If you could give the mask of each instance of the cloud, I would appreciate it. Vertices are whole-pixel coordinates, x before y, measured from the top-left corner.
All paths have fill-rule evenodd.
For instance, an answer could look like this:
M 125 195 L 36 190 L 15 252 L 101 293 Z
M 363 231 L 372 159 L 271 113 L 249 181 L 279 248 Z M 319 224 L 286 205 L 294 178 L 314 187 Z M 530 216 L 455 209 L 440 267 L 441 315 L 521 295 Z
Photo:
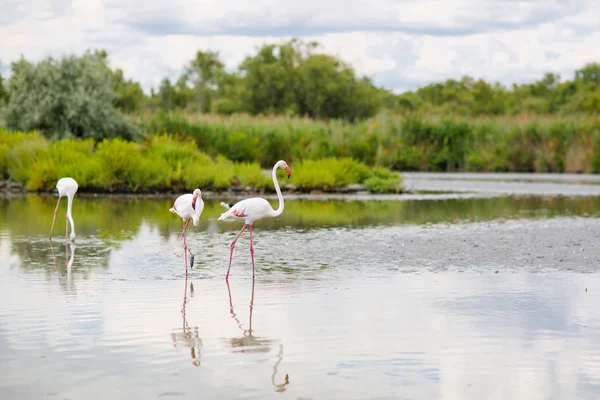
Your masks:
M 0 59 L 5 64 L 23 55 L 32 60 L 69 53 L 80 53 L 89 48 L 104 48 L 109 52 L 112 65 L 123 68 L 127 76 L 140 81 L 146 90 L 157 86 L 164 76 L 175 78 L 198 49 L 219 51 L 228 69 L 235 69 L 244 57 L 255 52 L 257 47 L 266 42 L 280 42 L 295 37 L 315 40 L 322 44 L 322 51 L 337 55 L 352 65 L 358 73 L 372 77 L 377 84 L 398 91 L 412 89 L 430 82 L 469 75 L 507 84 L 538 79 L 546 72 L 557 72 L 564 78 L 571 78 L 574 70 L 600 57 L 591 50 L 600 48 L 600 33 L 597 22 L 600 18 L 600 3 L 589 0 L 549 1 L 490 0 L 483 2 L 464 0 L 435 0 L 413 1 L 372 0 L 294 1 L 257 0 L 245 3 L 232 0 L 184 0 L 168 3 L 152 0 L 75 0 L 68 2 L 61 0 L 18 2 L 14 0 L 5 0 L 0 18 Z
M 311 36 L 344 32 L 399 32 L 420 35 L 445 36 L 461 36 L 484 32 L 491 32 L 531 27 L 544 22 L 552 22 L 581 11 L 585 4 L 585 0 L 565 1 L 488 1 L 479 3 L 466 0 L 455 0 L 391 1 L 387 0 L 351 1 L 338 0 L 325 2 L 319 0 L 293 1 L 260 0 L 243 4 L 235 0 L 209 1 L 200 2 L 190 0 L 177 2 L 165 10 L 162 4 L 149 2 L 140 13 L 138 1 L 110 2 L 116 8 L 114 21 L 152 35 L 185 34 L 200 36 L 222 35 L 245 36 Z

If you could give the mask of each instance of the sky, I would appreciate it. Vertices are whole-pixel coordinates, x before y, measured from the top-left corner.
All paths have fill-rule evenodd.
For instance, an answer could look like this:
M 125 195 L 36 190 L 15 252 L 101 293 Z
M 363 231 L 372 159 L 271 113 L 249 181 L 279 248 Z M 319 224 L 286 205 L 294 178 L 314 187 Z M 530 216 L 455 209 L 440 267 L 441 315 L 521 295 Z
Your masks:
M 166 76 L 175 79 L 198 50 L 217 50 L 229 70 L 235 70 L 244 57 L 255 53 L 260 44 L 283 42 L 293 37 L 320 42 L 322 52 L 336 55 L 352 65 L 359 74 L 371 77 L 377 85 L 399 93 L 431 83 L 467 75 L 505 84 L 529 82 L 541 78 L 545 72 L 559 73 L 563 79 L 571 79 L 575 70 L 590 62 L 600 62 L 600 2 L 593 0 L 396 0 L 254 0 L 250 2 L 239 0 L 175 0 L 170 2 L 153 0 L 0 0 L 0 57 L 4 77 L 9 73 L 10 63 L 22 56 L 32 61 L 68 53 L 82 54 L 86 49 L 104 49 L 108 51 L 112 68 L 123 68 L 126 77 L 139 81 L 147 92 Z

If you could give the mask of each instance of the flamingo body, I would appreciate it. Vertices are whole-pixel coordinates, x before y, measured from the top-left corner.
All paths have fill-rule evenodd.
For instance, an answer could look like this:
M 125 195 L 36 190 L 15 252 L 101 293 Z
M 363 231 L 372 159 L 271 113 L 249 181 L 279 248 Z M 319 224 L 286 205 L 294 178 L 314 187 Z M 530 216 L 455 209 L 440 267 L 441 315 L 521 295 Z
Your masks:
M 255 197 L 257 198 L 248 198 L 237 203 L 230 207 L 228 211 L 222 214 L 218 219 L 219 220 L 233 219 L 238 220 L 244 220 L 245 224 L 250 224 L 259 219 L 266 217 L 274 216 L 275 211 L 267 200 L 263 198 Z
M 175 201 L 173 207 L 169 209 L 170 212 L 175 213 L 181 217 L 184 222 L 188 219 L 192 219 L 194 226 L 198 226 L 200 216 L 202 213 L 204 207 L 204 203 L 201 197 L 201 192 L 199 189 L 195 189 L 194 194 L 185 194 L 178 197 Z M 192 201 L 196 195 L 196 198 L 194 206 L 192 206 Z
M 66 219 L 71 226 L 70 240 L 74 241 L 76 237 L 73 218 L 72 217 L 72 205 L 73 199 L 78 189 L 78 184 L 73 178 L 69 177 L 63 177 L 57 181 L 56 188 L 59 196 L 54 214 L 50 235 L 50 240 L 52 237 L 52 233 L 59 204 L 62 197 L 67 196 L 67 206 Z M 68 235 L 68 223 L 66 229 Z
M 198 226 L 200 216 L 204 208 L 204 203 L 201 197 L 201 191 L 197 187 L 192 194 L 185 194 L 178 197 L 175 201 L 173 207 L 170 208 L 169 211 L 178 215 L 183 219 L 183 231 L 180 237 L 183 239 L 184 249 L 184 261 L 186 269 L 186 278 L 188 273 L 187 266 L 187 251 L 190 255 L 190 267 L 193 267 L 194 260 L 194 256 L 191 250 L 188 248 L 186 240 L 186 231 L 190 218 L 193 222 L 194 226 Z
M 252 242 L 253 224 L 255 221 L 265 217 L 276 217 L 282 214 L 284 207 L 284 201 L 276 175 L 277 168 L 281 168 L 285 170 L 289 178 L 292 173 L 287 163 L 283 160 L 279 160 L 274 166 L 272 172 L 272 177 L 278 197 L 279 203 L 277 210 L 274 210 L 266 199 L 258 197 L 245 199 L 233 204 L 226 212 L 222 213 L 218 220 L 244 220 L 244 225 L 230 246 L 230 254 L 229 265 L 226 276 L 226 280 L 228 280 L 231 264 L 234 246 L 248 224 L 250 232 L 250 251 L 252 260 L 253 276 L 254 278 L 254 250 Z

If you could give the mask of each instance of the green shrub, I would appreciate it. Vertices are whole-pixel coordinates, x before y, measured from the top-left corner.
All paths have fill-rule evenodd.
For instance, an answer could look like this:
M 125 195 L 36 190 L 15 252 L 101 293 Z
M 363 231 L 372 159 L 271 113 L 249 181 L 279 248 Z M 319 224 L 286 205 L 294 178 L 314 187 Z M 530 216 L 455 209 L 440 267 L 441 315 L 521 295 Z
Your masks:
M 120 190 L 142 191 L 162 189 L 167 186 L 170 172 L 170 166 L 164 159 L 150 154 L 143 154 L 139 145 L 132 142 L 127 142 L 120 139 L 108 140 L 104 139 L 97 147 L 96 157 L 101 166 L 99 181 L 100 186 L 110 191 Z
M 300 190 L 309 190 L 318 189 L 327 190 L 337 188 L 342 188 L 354 183 L 364 184 L 368 190 L 376 192 L 388 192 L 400 187 L 400 178 L 398 174 L 393 172 L 386 168 L 380 167 L 370 168 L 363 163 L 347 158 L 343 159 L 327 158 L 317 161 L 309 160 L 301 163 L 294 168 L 294 172 L 292 176 L 293 182 Z
M 94 140 L 79 140 L 67 139 L 49 144 L 47 151 L 40 154 L 34 161 L 31 168 L 31 174 L 27 183 L 28 190 L 50 190 L 55 186 L 58 179 L 65 176 L 70 176 L 76 180 L 81 187 L 88 188 L 98 188 L 98 177 L 100 173 L 100 166 L 97 161 L 93 156 L 94 144 Z

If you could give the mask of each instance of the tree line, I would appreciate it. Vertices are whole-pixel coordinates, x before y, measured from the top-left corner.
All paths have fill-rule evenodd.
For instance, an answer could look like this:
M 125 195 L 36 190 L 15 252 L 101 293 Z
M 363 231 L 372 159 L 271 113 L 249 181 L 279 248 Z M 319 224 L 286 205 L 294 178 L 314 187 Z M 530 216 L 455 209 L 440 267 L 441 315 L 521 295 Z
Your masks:
M 307 116 L 314 119 L 338 119 L 353 122 L 371 117 L 384 109 L 403 114 L 480 116 L 484 115 L 553 114 L 598 114 L 600 110 L 600 63 L 590 63 L 577 70 L 571 80 L 562 80 L 558 74 L 549 73 L 533 83 L 514 84 L 510 87 L 466 76 L 424 86 L 416 90 L 398 94 L 377 86 L 367 77 L 358 76 L 352 67 L 337 57 L 319 52 L 318 44 L 294 39 L 281 44 L 264 44 L 257 49 L 256 53 L 245 58 L 235 71 L 227 71 L 217 51 L 199 51 L 185 66 L 180 76 L 174 81 L 164 78 L 158 88 L 153 88 L 150 94 L 145 94 L 139 82 L 126 78 L 122 70 L 110 68 L 107 51 L 88 51 L 81 55 L 68 55 L 58 59 L 50 57 L 35 63 L 22 58 L 12 63 L 10 79 L 4 79 L 0 74 L 0 122 L 10 129 L 28 131 L 36 128 L 48 135 L 101 138 L 118 136 L 133 140 L 141 134 L 140 127 L 126 115 L 159 110 L 179 110 L 194 113 Z

